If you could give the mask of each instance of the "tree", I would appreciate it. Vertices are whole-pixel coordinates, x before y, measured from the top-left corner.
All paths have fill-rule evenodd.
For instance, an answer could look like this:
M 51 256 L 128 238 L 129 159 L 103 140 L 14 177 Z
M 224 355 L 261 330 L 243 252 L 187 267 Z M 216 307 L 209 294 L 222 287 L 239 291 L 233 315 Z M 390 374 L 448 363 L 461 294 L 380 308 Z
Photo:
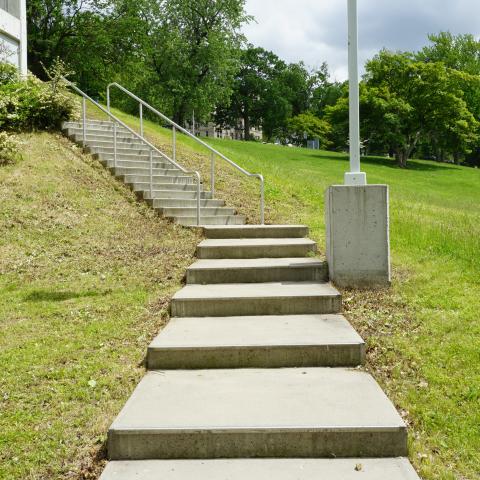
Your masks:
M 177 123 L 183 123 L 194 109 L 197 118 L 206 118 L 212 113 L 216 105 L 227 100 L 231 93 L 234 76 L 239 66 L 238 58 L 243 36 L 240 31 L 241 26 L 250 19 L 244 11 L 245 0 L 197 0 L 193 3 L 189 0 L 165 0 L 157 2 L 153 2 L 147 15 L 149 47 L 146 58 L 152 74 L 147 80 L 151 90 L 157 89 L 156 95 L 167 96 L 171 102 L 171 113 Z
M 331 129 L 330 125 L 324 120 L 320 119 L 311 113 L 303 113 L 291 118 L 287 122 L 287 135 L 289 140 L 293 143 L 300 146 L 304 145 L 306 140 L 318 139 L 320 144 L 320 148 L 326 148 L 329 144 L 328 136 Z
M 394 53 L 384 50 L 366 64 L 366 72 L 361 90 L 361 127 L 362 137 L 370 143 L 394 152 L 398 165 L 403 168 L 407 166 L 407 161 L 421 139 L 436 139 L 446 151 L 455 156 L 469 152 L 478 136 L 479 124 L 469 109 L 463 97 L 463 92 L 467 86 L 478 88 L 480 78 L 450 69 L 441 63 L 427 63 L 415 61 L 410 53 Z M 348 102 L 344 96 L 328 113 L 329 122 L 340 122 L 348 116 Z
M 217 106 L 215 120 L 218 125 L 226 127 L 236 125 L 239 119 L 243 119 L 244 133 L 244 140 L 250 140 L 250 130 L 252 126 L 261 126 L 265 116 L 265 108 L 268 107 L 267 96 L 272 81 L 280 72 L 286 68 L 286 64 L 273 53 L 258 47 L 249 44 L 246 49 L 242 50 L 240 56 L 240 68 L 235 76 L 231 96 L 225 103 Z

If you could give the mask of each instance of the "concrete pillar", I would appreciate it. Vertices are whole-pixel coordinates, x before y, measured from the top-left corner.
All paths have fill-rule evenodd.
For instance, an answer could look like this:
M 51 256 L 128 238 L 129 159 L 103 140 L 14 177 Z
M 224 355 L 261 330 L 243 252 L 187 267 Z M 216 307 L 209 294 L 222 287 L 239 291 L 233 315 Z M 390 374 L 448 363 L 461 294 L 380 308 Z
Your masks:
M 387 185 L 371 185 L 359 186 L 335 185 L 327 188 L 325 202 L 326 236 L 326 254 L 329 267 L 330 278 L 337 286 L 363 288 L 389 286 L 391 281 L 390 260 L 389 229 L 389 191 Z

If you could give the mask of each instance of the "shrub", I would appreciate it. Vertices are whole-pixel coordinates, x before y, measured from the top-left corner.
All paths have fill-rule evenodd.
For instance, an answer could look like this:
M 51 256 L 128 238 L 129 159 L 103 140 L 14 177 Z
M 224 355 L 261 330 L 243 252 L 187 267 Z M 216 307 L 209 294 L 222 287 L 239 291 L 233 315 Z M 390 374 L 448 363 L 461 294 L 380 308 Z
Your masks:
M 33 75 L 29 75 L 27 79 L 22 81 L 17 74 L 12 82 L 12 77 L 8 77 L 9 68 L 1 63 L 0 72 L 6 71 L 5 77 L 11 80 L 4 83 L 0 82 L 0 128 L 7 130 L 18 131 L 41 129 L 59 129 L 63 121 L 66 121 L 78 116 L 79 108 L 78 100 L 68 91 L 65 83 L 61 77 L 61 69 L 56 65 L 49 75 L 50 80 L 46 82 L 41 81 Z
M 0 63 L 0 86 L 19 81 L 19 77 L 17 68 L 13 65 L 9 63 Z
M 4 165 L 14 163 L 20 158 L 20 154 L 18 148 L 18 144 L 15 138 L 11 135 L 6 133 L 8 132 L 0 131 L 0 165 Z

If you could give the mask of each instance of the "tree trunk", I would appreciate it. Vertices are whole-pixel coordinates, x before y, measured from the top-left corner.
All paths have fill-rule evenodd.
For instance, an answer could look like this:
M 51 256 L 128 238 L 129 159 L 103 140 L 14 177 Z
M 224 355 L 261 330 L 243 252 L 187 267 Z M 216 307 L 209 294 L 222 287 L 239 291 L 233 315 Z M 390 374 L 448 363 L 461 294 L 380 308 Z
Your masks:
M 461 162 L 461 157 L 459 152 L 457 151 L 456 150 L 453 154 L 454 159 L 454 163 L 457 165 L 459 165 Z
M 395 158 L 399 167 L 402 168 L 406 168 L 407 166 L 408 155 L 407 151 L 403 150 L 397 150 L 395 153 Z
M 250 120 L 248 114 L 245 114 L 244 119 L 244 139 L 245 141 L 249 141 L 251 139 L 250 132 Z

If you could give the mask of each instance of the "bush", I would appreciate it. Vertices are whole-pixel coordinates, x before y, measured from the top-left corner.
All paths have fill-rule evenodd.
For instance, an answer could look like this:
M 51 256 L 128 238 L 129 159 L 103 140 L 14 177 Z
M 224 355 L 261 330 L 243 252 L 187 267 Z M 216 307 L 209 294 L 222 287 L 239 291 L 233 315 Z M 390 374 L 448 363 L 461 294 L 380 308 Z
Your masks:
M 79 108 L 78 100 L 68 91 L 65 83 L 61 78 L 61 69 L 56 66 L 49 75 L 50 80 L 46 82 L 41 81 L 33 75 L 29 75 L 27 79 L 22 81 L 16 73 L 15 78 L 9 75 L 10 69 L 4 64 L 0 64 L 0 76 L 10 81 L 0 82 L 0 128 L 5 130 L 16 131 L 43 129 L 59 129 L 63 121 L 67 121 L 78 116 Z
M 14 136 L 9 135 L 5 132 L 0 132 L 0 165 L 4 165 L 14 163 L 18 160 L 21 156 L 18 149 L 18 144 Z
M 9 63 L 0 63 L 0 86 L 19 81 L 19 76 L 17 68 L 13 65 Z

